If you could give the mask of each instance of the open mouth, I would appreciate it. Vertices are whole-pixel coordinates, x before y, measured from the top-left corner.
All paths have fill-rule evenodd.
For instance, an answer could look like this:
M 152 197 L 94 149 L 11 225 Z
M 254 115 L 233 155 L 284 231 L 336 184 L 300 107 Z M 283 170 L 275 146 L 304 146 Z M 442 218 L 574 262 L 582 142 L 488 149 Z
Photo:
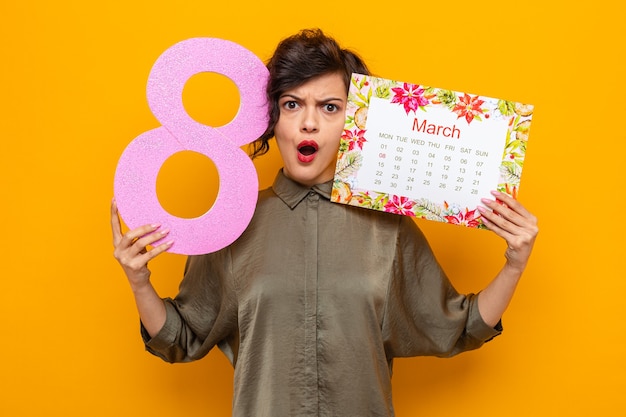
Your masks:
M 298 159 L 302 162 L 310 162 L 314 159 L 315 155 L 318 150 L 318 146 L 316 142 L 312 141 L 303 141 L 297 146 L 298 154 Z

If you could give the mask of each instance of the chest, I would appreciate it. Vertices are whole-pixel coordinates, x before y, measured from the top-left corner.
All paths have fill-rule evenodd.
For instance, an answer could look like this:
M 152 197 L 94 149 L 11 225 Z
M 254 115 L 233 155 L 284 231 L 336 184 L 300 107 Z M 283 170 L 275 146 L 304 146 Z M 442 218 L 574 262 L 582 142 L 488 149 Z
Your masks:
M 263 213 L 265 221 L 255 224 L 244 248 L 240 248 L 238 259 L 245 260 L 235 264 L 234 274 L 237 280 L 240 317 L 245 321 L 253 317 L 258 318 L 260 313 L 275 318 L 284 317 L 285 321 L 296 320 L 302 315 L 314 315 L 317 319 L 360 316 L 366 315 L 376 321 L 381 320 L 389 282 L 393 274 L 397 235 L 394 216 L 377 213 L 361 209 L 341 206 L 325 201 L 302 202 L 295 210 L 274 210 L 268 213 Z

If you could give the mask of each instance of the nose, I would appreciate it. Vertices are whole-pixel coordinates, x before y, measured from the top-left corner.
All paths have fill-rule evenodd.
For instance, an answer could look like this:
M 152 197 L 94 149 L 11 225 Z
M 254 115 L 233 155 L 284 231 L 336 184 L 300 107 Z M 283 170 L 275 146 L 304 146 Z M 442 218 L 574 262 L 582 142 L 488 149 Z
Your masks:
M 319 128 L 317 113 L 314 108 L 308 106 L 302 114 L 303 115 L 301 123 L 301 131 L 308 133 L 317 132 Z

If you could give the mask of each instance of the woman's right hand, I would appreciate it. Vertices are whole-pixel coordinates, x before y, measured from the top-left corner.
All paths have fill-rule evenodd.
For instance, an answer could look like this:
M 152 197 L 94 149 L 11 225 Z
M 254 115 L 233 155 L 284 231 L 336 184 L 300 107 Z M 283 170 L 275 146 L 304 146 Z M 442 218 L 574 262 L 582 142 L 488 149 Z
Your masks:
M 149 285 L 150 275 L 150 271 L 148 268 L 148 262 L 172 246 L 173 241 L 168 241 L 148 250 L 146 247 L 163 238 L 168 234 L 169 230 L 158 230 L 160 225 L 145 225 L 122 234 L 121 224 L 115 199 L 111 205 L 111 225 L 113 237 L 114 253 L 115 258 L 121 265 L 128 279 L 132 289 L 135 291 Z

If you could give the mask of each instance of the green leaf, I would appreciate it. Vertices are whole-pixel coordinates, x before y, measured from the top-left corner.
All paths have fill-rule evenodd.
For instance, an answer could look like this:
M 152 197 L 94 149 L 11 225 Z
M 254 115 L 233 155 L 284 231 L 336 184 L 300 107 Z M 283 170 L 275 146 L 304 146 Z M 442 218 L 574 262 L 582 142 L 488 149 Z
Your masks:
M 385 193 L 382 193 L 378 194 L 374 201 L 372 205 L 372 208 L 378 210 L 383 210 L 389 199 L 389 195 Z
M 506 182 L 513 185 L 517 185 L 520 183 L 521 171 L 521 167 L 518 163 L 511 161 L 504 161 L 501 166 L 500 171 Z
M 344 153 L 343 158 L 339 159 L 337 163 L 336 172 L 336 176 L 342 179 L 346 179 L 357 172 L 360 167 L 362 163 L 362 154 L 356 150 L 352 152 Z
M 457 101 L 457 97 L 455 93 L 451 90 L 439 90 L 437 94 L 437 97 L 440 102 L 446 107 L 451 109 L 455 106 Z
M 419 199 L 416 203 L 413 209 L 416 215 L 416 216 L 425 218 L 429 220 L 445 221 L 442 212 L 441 207 L 435 204 L 427 199 Z
M 499 100 L 497 105 L 498 109 L 502 115 L 506 116 L 510 116 L 514 114 L 515 110 L 515 106 L 514 102 L 505 100 Z
M 364 96 L 360 91 L 356 93 L 357 97 L 361 99 L 363 102 L 368 103 L 369 103 L 369 96 L 371 96 L 371 88 L 369 92 L 368 90 L 368 97 Z

